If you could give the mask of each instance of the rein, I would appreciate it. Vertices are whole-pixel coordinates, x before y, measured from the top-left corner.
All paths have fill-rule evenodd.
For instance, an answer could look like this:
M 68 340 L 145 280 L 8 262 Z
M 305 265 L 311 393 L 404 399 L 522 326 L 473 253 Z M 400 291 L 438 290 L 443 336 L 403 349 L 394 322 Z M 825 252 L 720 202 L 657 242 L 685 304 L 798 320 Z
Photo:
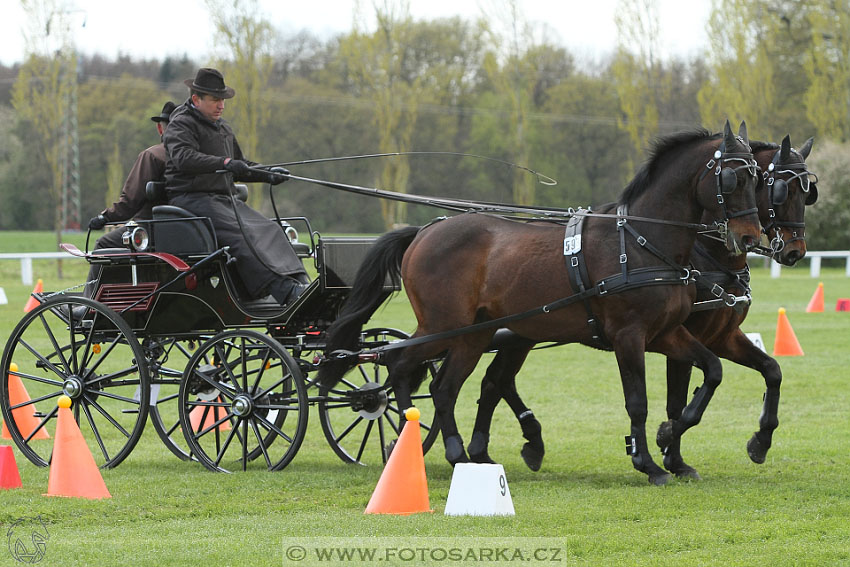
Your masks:
M 482 202 L 460 199 L 451 199 L 440 197 L 431 197 L 390 191 L 301 176 L 290 174 L 283 174 L 288 178 L 357 194 L 457 211 L 462 212 L 475 212 L 501 214 L 517 214 L 538 215 L 530 219 L 526 217 L 517 217 L 522 220 L 543 220 L 564 221 L 576 216 L 618 219 L 625 218 L 629 220 L 681 227 L 702 231 L 715 231 L 722 223 L 711 225 L 703 223 L 693 223 L 638 216 L 628 216 L 606 213 L 595 213 L 588 209 L 536 207 L 488 202 Z

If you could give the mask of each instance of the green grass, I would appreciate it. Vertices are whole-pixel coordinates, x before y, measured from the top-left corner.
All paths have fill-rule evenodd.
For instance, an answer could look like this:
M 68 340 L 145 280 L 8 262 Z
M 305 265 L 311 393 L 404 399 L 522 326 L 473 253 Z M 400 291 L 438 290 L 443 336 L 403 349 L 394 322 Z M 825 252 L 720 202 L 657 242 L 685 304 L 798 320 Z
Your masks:
M 518 379 L 520 391 L 542 423 L 547 452 L 540 472 L 528 471 L 518 454 L 524 439 L 507 407 L 498 407 L 491 438 L 491 455 L 504 465 L 516 513 L 515 517 L 446 517 L 443 513 L 453 471 L 443 458 L 441 441 L 425 457 L 432 513 L 401 517 L 362 514 L 381 473 L 380 466 L 361 467 L 342 464 L 325 442 L 314 408 L 306 440 L 293 462 L 284 471 L 214 474 L 170 456 L 150 426 L 131 456 L 116 469 L 102 472 L 113 498 L 101 501 L 46 497 L 48 470 L 34 467 L 15 450 L 24 488 L 0 492 L 0 530 L 4 535 L 16 519 L 42 516 L 51 532 L 43 565 L 184 565 L 190 562 L 214 565 L 283 565 L 285 545 L 319 536 L 350 538 L 349 546 L 378 542 L 377 537 L 416 538 L 497 538 L 505 542 L 534 537 L 558 538 L 564 550 L 562 565 L 850 565 L 850 459 L 848 455 L 850 392 L 846 382 L 850 353 L 850 313 L 833 312 L 837 297 L 850 297 L 850 283 L 842 268 L 825 270 L 819 280 L 812 279 L 805 264 L 774 279 L 760 266 L 753 273 L 754 301 L 744 331 L 761 333 L 769 351 L 773 344 L 778 307 L 784 307 L 806 356 L 779 358 L 784 373 L 779 427 L 765 465 L 752 464 L 744 447 L 757 425 L 764 385 L 758 373 L 724 362 L 724 379 L 701 423 L 683 437 L 683 455 L 704 477 L 698 482 L 673 481 L 663 488 L 650 486 L 625 455 L 623 437 L 630 431 L 614 356 L 574 345 L 532 353 Z M 0 282 L 10 302 L 0 308 L 0 332 L 4 341 L 21 316 L 29 289 L 21 285 L 17 262 L 0 262 Z M 664 361 L 660 356 L 647 355 L 650 438 L 665 415 Z M 46 289 L 63 289 L 82 281 L 88 268 L 84 262 L 64 262 L 65 280 L 55 278 L 55 263 L 35 264 L 35 276 L 44 278 Z M 478 388 L 489 354 L 462 391 L 457 416 L 467 442 L 470 436 Z M 411 330 L 414 320 L 402 295 L 381 311 L 373 322 Z M 819 281 L 825 284 L 826 313 L 810 314 L 803 312 Z M 0 546 L 0 565 L 16 565 L 5 546 Z

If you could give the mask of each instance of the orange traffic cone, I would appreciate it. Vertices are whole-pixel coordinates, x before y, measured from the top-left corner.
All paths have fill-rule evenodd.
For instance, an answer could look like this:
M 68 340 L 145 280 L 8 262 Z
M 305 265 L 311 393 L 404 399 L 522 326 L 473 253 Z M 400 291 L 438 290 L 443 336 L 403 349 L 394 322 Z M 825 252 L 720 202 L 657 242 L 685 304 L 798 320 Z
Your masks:
M 60 396 L 58 402 L 59 407 L 53 452 L 50 466 L 47 495 L 85 498 L 92 499 L 111 498 L 95 461 L 70 410 L 71 400 L 68 396 Z
M 785 308 L 780 308 L 779 311 L 775 341 L 773 353 L 774 356 L 800 356 L 805 355 L 787 318 Z
M 807 306 L 806 311 L 807 313 L 814 312 L 824 312 L 824 305 L 823 284 L 821 281 L 818 285 L 816 290 Z
M 26 406 L 17 408 L 12 411 L 15 423 L 22 436 L 26 439 L 38 428 L 31 439 L 49 439 L 50 437 L 45 427 L 39 428 L 39 421 L 35 416 L 36 408 L 34 403 Z M 9 365 L 8 385 L 9 389 L 9 405 L 13 407 L 29 401 L 30 398 L 23 384 L 18 376 L 12 373 L 18 371 L 18 367 L 14 362 Z M 5 422 L 2 425 L 2 439 L 10 440 L 12 438 Z
M 406 422 L 379 480 L 365 511 L 366 514 L 392 514 L 405 515 L 423 512 L 434 512 L 430 508 L 419 422 L 420 411 L 414 407 L 405 411 Z
M 190 413 L 190 421 L 193 431 L 197 433 L 209 427 L 217 421 L 225 417 L 228 412 L 226 407 L 210 406 L 196 406 Z M 218 431 L 227 431 L 231 429 L 231 425 L 228 419 L 218 425 Z M 222 402 L 221 395 L 214 401 Z
M 40 304 L 40 301 L 31 295 L 26 303 L 24 308 L 24 312 L 28 312 Z M 32 293 L 43 293 L 43 281 L 40 279 L 38 279 Z
M 18 488 L 22 486 L 21 478 L 15 460 L 13 451 L 11 446 L 0 446 L 0 489 L 7 489 Z

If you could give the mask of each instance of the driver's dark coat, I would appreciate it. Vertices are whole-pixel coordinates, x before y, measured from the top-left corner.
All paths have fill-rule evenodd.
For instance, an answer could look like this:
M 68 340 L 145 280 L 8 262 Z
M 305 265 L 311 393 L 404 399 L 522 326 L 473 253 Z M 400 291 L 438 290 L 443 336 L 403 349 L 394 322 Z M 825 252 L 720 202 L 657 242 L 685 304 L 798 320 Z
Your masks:
M 271 282 L 282 276 L 306 275 L 305 270 L 280 226 L 238 200 L 230 197 L 234 182 L 232 173 L 214 173 L 223 169 L 225 158 L 244 159 L 232 130 L 224 120 L 211 121 L 193 107 L 190 99 L 174 110 L 163 139 L 168 157 L 165 174 L 169 203 L 186 209 L 197 216 L 208 217 L 212 220 L 219 246 L 230 246 L 230 253 L 236 258 L 238 271 L 250 293 L 256 297 L 263 295 Z M 262 181 L 262 175 L 237 181 Z M 239 215 L 238 220 L 234 212 L 234 201 Z

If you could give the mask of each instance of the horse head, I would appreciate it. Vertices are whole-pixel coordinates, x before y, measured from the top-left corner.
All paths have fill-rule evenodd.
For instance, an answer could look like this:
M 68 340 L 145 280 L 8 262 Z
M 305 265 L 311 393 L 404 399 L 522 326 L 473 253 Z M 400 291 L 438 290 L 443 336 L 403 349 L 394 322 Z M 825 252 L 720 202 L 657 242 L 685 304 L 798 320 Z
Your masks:
M 758 184 L 758 168 L 749 145 L 746 124 L 742 122 L 737 135 L 733 134 L 728 119 L 725 124 L 723 135 L 711 146 L 714 150 L 699 181 L 697 189 L 698 200 L 709 215 L 715 219 L 715 224 L 729 251 L 734 255 L 745 253 L 757 245 L 761 231 L 757 215 L 755 191 Z
M 814 140 L 810 137 L 798 151 L 791 146 L 790 136 L 786 135 L 766 166 L 762 167 L 763 177 L 757 192 L 760 219 L 770 243 L 770 254 L 781 264 L 791 266 L 806 255 L 804 214 L 806 206 L 814 204 L 818 198 L 817 185 L 817 176 L 808 171 L 805 160 L 810 153 Z

